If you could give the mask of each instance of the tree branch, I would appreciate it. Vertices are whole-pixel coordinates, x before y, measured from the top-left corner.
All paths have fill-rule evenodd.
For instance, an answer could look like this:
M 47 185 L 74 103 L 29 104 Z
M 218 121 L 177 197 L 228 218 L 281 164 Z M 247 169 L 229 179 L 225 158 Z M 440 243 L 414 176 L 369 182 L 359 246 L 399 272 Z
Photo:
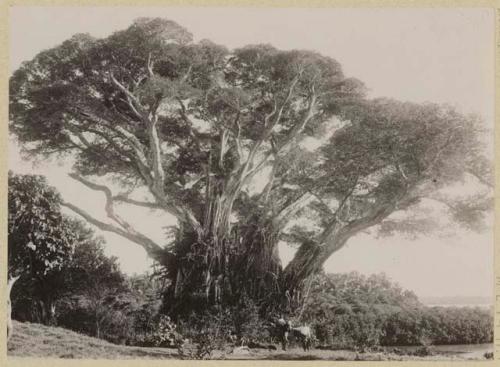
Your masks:
M 121 202 L 137 206 L 153 209 L 162 209 L 162 206 L 157 203 L 144 201 L 141 201 L 129 198 L 127 196 L 123 195 L 116 195 L 112 197 L 113 200 L 117 202 Z
M 134 94 L 116 79 L 111 72 L 110 77 L 114 85 L 121 91 L 125 94 L 127 100 L 125 101 L 137 117 L 142 120 L 146 116 L 145 111 L 142 105 Z
M 147 65 L 147 69 L 149 77 L 153 77 L 154 73 L 153 72 L 153 64 L 151 56 L 151 52 L 148 53 Z
M 288 147 L 304 128 L 314 115 L 315 104 L 316 100 L 316 96 L 312 94 L 311 98 L 306 116 L 302 122 L 296 125 L 292 128 L 287 136 L 283 142 L 278 146 L 273 147 L 274 152 L 272 151 L 268 152 L 260 162 L 256 164 L 254 168 L 247 172 L 245 178 L 250 178 L 263 168 L 269 160 L 272 155 L 281 153 L 284 149 Z
M 273 220 L 273 225 L 279 228 L 284 225 L 284 222 L 298 211 L 306 206 L 313 200 L 314 196 L 308 192 L 306 192 L 301 195 L 297 199 L 280 210 L 278 214 Z
M 133 242 L 142 246 L 146 251 L 150 257 L 160 262 L 165 251 L 160 246 L 150 239 L 143 235 L 136 232 L 134 233 L 129 232 L 117 226 L 98 220 L 82 209 L 68 202 L 63 201 L 60 203 L 82 217 L 88 222 L 92 224 L 101 230 L 117 234 Z
M 152 157 L 153 177 L 153 189 L 158 195 L 163 196 L 165 195 L 164 188 L 165 173 L 162 166 L 161 149 L 161 142 L 156 128 L 157 120 L 153 119 L 148 122 L 148 131 L 150 147 Z

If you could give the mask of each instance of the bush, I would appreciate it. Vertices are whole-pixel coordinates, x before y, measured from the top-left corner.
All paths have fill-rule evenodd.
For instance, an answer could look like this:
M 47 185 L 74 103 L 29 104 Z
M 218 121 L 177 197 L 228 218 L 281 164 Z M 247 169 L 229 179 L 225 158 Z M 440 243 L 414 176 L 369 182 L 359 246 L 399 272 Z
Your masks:
M 176 325 L 172 322 L 168 316 L 164 315 L 159 315 L 156 322 L 155 326 L 152 332 L 146 335 L 145 342 L 146 346 L 165 347 L 177 347 L 181 346 L 184 342 L 184 338 L 176 330 Z
M 182 358 L 193 359 L 210 359 L 214 350 L 224 350 L 234 331 L 231 314 L 230 310 L 219 307 L 214 307 L 201 315 L 191 314 L 189 318 L 185 321 L 181 321 L 179 325 L 179 329 L 184 336 L 190 341 L 190 343 L 179 346 L 179 353 Z
M 179 348 L 179 352 L 184 358 L 195 359 L 203 359 L 210 358 L 214 350 L 219 350 L 224 354 L 229 352 L 229 348 L 237 344 L 247 344 L 256 343 L 269 339 L 270 334 L 265 321 L 259 315 L 258 308 L 250 298 L 243 297 L 236 305 L 225 307 L 218 305 L 211 308 L 199 315 L 193 313 L 186 319 L 178 321 L 178 329 L 181 334 L 190 341 Z
M 59 313 L 57 320 L 58 325 L 81 333 L 97 337 L 114 343 L 121 344 L 130 343 L 134 336 L 133 327 L 133 320 L 127 315 L 126 310 L 121 310 L 114 307 L 113 300 L 98 305 L 81 296 L 65 300 L 60 302 Z

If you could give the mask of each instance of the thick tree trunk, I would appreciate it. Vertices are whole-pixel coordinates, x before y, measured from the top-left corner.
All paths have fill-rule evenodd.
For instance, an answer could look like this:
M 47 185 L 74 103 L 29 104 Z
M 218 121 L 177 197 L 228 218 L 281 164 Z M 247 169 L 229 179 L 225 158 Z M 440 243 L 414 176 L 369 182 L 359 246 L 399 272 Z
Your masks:
M 297 252 L 292 260 L 284 270 L 282 279 L 284 292 L 284 297 L 283 302 L 287 311 L 292 312 L 302 306 L 306 295 L 305 288 L 307 281 L 321 270 L 325 262 L 335 250 L 310 242 L 302 245 Z M 347 239 L 339 238 L 335 244 L 335 248 L 341 248 Z
M 240 300 L 242 296 L 246 296 L 261 304 L 269 302 L 280 293 L 281 264 L 278 252 L 278 233 L 273 231 L 271 226 L 266 224 L 257 216 L 250 219 L 245 223 L 234 226 L 225 226 L 224 222 L 228 219 L 227 208 L 219 204 L 223 201 L 218 197 L 212 204 L 205 228 L 208 229 L 203 238 L 197 238 L 192 230 L 185 230 L 177 240 L 176 250 L 177 262 L 172 286 L 168 295 L 165 299 L 169 311 L 174 314 L 215 304 L 231 304 Z M 214 221 L 218 226 L 213 226 Z
M 300 247 L 291 261 L 284 270 L 283 279 L 284 287 L 289 294 L 287 297 L 294 298 L 301 298 L 296 293 L 301 291 L 306 280 L 321 270 L 326 260 L 336 251 L 343 247 L 347 241 L 353 234 L 340 224 L 334 224 L 322 235 L 319 241 L 312 241 L 303 243 Z
M 300 300 L 302 296 L 301 292 L 307 279 L 319 271 L 320 271 L 326 260 L 335 252 L 342 248 L 349 239 L 361 231 L 378 224 L 394 211 L 397 201 L 394 200 L 385 202 L 380 205 L 373 208 L 366 216 L 346 222 L 334 218 L 324 231 L 317 241 L 303 243 L 292 260 L 284 270 L 283 280 L 287 298 L 291 305 L 295 301 Z

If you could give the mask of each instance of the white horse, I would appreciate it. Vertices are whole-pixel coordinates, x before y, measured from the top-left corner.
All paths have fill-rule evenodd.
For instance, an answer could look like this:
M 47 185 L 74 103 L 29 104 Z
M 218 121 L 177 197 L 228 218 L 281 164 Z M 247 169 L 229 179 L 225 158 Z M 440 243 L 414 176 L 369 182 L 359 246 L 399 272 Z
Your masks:
M 300 326 L 298 327 L 292 327 L 290 330 L 291 334 L 297 339 L 301 342 L 304 351 L 306 351 L 310 349 L 312 344 L 312 332 L 310 327 L 308 326 Z
M 305 351 L 309 350 L 313 343 L 313 337 L 311 329 L 309 326 L 301 326 L 293 327 L 291 321 L 285 321 L 282 317 L 275 323 L 279 329 L 281 335 L 282 343 L 282 347 L 285 351 L 289 343 L 289 333 L 294 338 L 300 342 L 304 350 Z
M 14 284 L 19 278 L 21 276 L 17 276 L 8 280 L 7 291 L 7 341 L 9 340 L 12 334 L 13 330 L 13 326 L 11 316 L 12 309 L 10 297 L 11 291 Z

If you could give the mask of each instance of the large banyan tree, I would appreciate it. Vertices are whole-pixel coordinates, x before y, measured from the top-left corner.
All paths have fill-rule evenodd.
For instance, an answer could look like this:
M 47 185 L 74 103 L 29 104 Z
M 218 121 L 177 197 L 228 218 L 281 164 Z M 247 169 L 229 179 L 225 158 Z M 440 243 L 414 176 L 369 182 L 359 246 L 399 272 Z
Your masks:
M 454 220 L 475 229 L 490 206 L 491 168 L 484 152 L 480 118 L 461 114 L 446 106 L 366 98 L 364 85 L 358 80 L 345 77 L 338 62 L 315 52 L 298 50 L 282 51 L 268 45 L 253 45 L 231 50 L 206 40 L 194 43 L 190 32 L 174 22 L 162 19 L 138 19 L 128 28 L 101 40 L 82 33 L 22 64 L 10 79 L 10 129 L 29 154 L 40 156 L 54 155 L 74 161 L 71 177 L 92 190 L 102 191 L 109 222 L 102 221 L 69 202 L 63 204 L 102 230 L 113 232 L 143 247 L 164 270 L 171 282 L 167 298 L 172 308 L 185 310 L 195 304 L 231 302 L 244 294 L 262 305 L 283 304 L 290 307 L 302 298 L 305 281 L 322 267 L 326 260 L 355 235 L 372 227 L 409 231 L 427 230 L 433 220 L 416 217 L 414 209 L 427 200 L 439 201 Z M 120 216 L 115 208 L 131 205 L 167 212 L 177 220 L 172 241 L 158 244 Z M 449 197 L 444 189 L 459 181 L 481 188 L 474 197 Z M 293 260 L 283 269 L 278 252 L 280 240 L 298 246 Z

